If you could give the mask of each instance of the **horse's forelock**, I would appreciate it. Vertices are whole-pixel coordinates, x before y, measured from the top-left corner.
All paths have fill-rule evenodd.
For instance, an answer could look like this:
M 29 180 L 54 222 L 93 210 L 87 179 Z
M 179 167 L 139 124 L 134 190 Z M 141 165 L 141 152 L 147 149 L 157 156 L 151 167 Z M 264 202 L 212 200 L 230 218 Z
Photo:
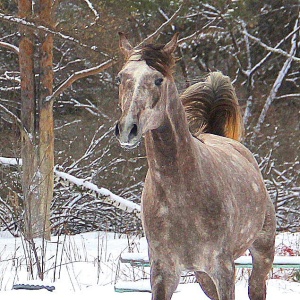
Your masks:
M 168 76 L 171 75 L 176 62 L 175 57 L 171 54 L 166 53 L 163 49 L 165 45 L 158 45 L 151 44 L 143 46 L 140 50 L 141 58 L 141 59 L 145 61 L 149 67 L 153 68 L 158 71 L 161 72 L 164 76 Z

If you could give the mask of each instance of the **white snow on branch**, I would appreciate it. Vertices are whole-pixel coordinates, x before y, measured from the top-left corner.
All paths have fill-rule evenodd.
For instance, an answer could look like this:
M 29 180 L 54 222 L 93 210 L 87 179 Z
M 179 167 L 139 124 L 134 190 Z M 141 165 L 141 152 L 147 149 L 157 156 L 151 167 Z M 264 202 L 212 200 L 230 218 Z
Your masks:
M 300 98 L 300 93 L 295 93 L 293 94 L 286 94 L 279 96 L 276 97 L 276 99 L 280 99 L 291 98 Z
M 17 158 L 10 158 L 4 157 L 0 157 L 0 163 L 1 165 L 10 166 L 21 166 L 22 164 L 22 160 Z
M 17 54 L 18 56 L 19 54 L 19 49 L 18 47 L 14 45 L 9 43 L 3 42 L 0 41 L 0 46 L 5 48 Z
M 92 1 L 86 0 L 83 1 L 86 2 L 86 3 L 95 16 L 95 20 L 93 24 L 92 25 L 96 23 L 96 22 L 100 17 L 99 13 L 97 11 L 94 7 L 92 3 L 90 2 Z
M 24 137 L 24 138 L 28 138 L 31 143 L 33 143 L 32 135 L 31 135 L 23 125 L 22 121 L 13 113 L 3 105 L 1 103 L 0 106 L 0 111 L 2 111 L 11 119 L 15 121 L 21 131 L 25 134 Z M 1 98 L 0 100 L 2 100 Z
M 63 53 L 63 54 L 60 61 L 53 69 L 54 73 L 55 72 L 61 71 L 65 69 L 71 65 L 75 64 L 75 65 L 80 63 L 82 62 L 83 64 L 84 60 L 82 59 L 76 59 L 72 61 L 67 62 L 64 66 L 61 66 L 62 61 L 66 54 L 67 53 L 69 53 L 69 51 L 66 51 L 66 53 Z
M 297 37 L 298 33 L 295 29 L 299 28 L 298 23 L 298 19 L 297 19 L 294 26 L 294 33 L 291 40 L 291 46 L 288 57 L 282 67 L 275 81 L 267 99 L 261 112 L 258 120 L 256 125 L 251 139 L 253 140 L 256 138 L 256 134 L 260 131 L 262 125 L 266 117 L 268 111 L 272 103 L 276 97 L 277 93 L 289 70 L 293 60 L 294 60 L 294 56 L 297 50 Z
M 69 185 L 75 185 L 83 190 L 89 194 L 99 199 L 103 202 L 111 205 L 124 211 L 135 214 L 136 216 L 140 218 L 141 206 L 131 201 L 127 200 L 122 197 L 115 194 L 105 188 L 100 188 L 95 184 L 84 179 L 81 179 L 67 173 L 60 171 L 58 171 L 55 167 L 54 171 L 57 181 L 63 184 L 63 181 L 68 182 Z M 22 166 L 22 160 L 20 159 L 12 158 L 0 157 L 0 164 L 8 166 Z
M 81 46 L 97 52 L 102 54 L 103 56 L 108 57 L 109 57 L 109 55 L 101 51 L 95 46 L 90 46 L 71 36 L 64 34 L 60 32 L 47 27 L 46 26 L 37 24 L 33 22 L 27 21 L 26 19 L 20 18 L 14 16 L 1 13 L 0 14 L 0 19 L 7 22 L 13 23 L 18 25 L 22 25 L 37 30 L 53 34 L 54 35 L 61 38 L 78 44 Z
M 17 87 L 0 87 L 0 91 L 6 92 L 17 91 L 15 90 L 20 90 L 20 86 L 15 86 Z M 1 81 L 1 77 L 0 79 Z
M 150 41 L 160 33 L 163 29 L 174 21 L 178 16 L 182 9 L 183 5 L 180 5 L 180 6 L 170 18 L 168 18 L 168 20 L 159 26 L 153 33 L 149 35 L 140 43 L 135 47 L 137 49 L 143 45 L 144 44 L 148 43 Z
M 165 12 L 162 10 L 164 9 L 158 8 L 158 10 L 160 13 L 165 19 L 167 22 L 169 19 L 169 18 Z M 171 25 L 172 30 L 175 31 L 175 29 L 176 29 L 174 25 Z
M 80 179 L 67 173 L 59 171 L 56 168 L 54 171 L 56 176 L 60 178 L 60 180 L 65 180 L 81 188 L 87 190 L 91 194 L 97 198 L 106 197 L 105 202 L 114 206 L 122 210 L 128 212 L 133 213 L 140 218 L 141 207 L 137 204 L 123 198 L 113 193 L 105 188 L 100 188 L 95 184 L 85 180 L 84 179 Z
M 267 50 L 273 53 L 279 54 L 291 59 L 292 60 L 300 62 L 300 58 L 295 56 L 295 53 L 288 53 L 285 51 L 284 50 L 269 46 L 261 41 L 260 39 L 252 35 L 245 30 L 243 30 L 242 33 L 246 36 L 252 40 L 253 40 Z M 297 25 L 294 29 L 293 32 L 293 37 L 298 34 L 299 29 L 300 31 L 300 26 Z
M 88 102 L 88 104 L 84 104 L 73 98 L 72 99 L 71 97 L 70 102 L 74 104 L 74 107 L 86 109 L 88 112 L 95 116 L 102 117 L 108 120 L 109 120 L 109 117 L 104 113 L 100 111 L 98 107 L 93 104 L 89 99 L 85 99 L 86 102 Z
M 80 79 L 84 78 L 88 76 L 95 75 L 103 71 L 112 66 L 115 62 L 113 59 L 110 59 L 105 62 L 100 64 L 100 65 L 90 68 L 75 72 L 58 86 L 51 96 L 46 97 L 46 102 L 54 101 L 54 99 L 66 89 L 71 86 L 74 82 Z

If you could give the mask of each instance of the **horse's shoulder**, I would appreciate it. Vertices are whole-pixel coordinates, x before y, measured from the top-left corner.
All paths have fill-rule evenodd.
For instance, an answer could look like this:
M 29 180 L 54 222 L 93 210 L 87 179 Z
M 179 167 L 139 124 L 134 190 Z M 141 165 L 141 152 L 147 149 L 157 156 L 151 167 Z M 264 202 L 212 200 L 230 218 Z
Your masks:
M 252 165 L 257 166 L 257 163 L 252 153 L 244 145 L 237 141 L 232 139 L 216 135 L 204 133 L 205 134 L 200 134 L 197 138 L 203 143 L 209 147 L 216 148 L 214 149 L 219 149 L 220 151 L 225 152 L 232 154 L 240 155 L 247 159 Z

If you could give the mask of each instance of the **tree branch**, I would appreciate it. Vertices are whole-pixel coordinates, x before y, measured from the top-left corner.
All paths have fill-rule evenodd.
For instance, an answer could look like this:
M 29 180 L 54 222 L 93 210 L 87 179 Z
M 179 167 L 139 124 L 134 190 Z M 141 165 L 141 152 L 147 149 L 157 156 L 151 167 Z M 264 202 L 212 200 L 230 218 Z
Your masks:
M 256 125 L 254 128 L 253 134 L 251 138 L 251 142 L 255 139 L 257 134 L 260 130 L 263 123 L 266 117 L 268 111 L 273 101 L 276 97 L 276 95 L 290 67 L 297 49 L 297 33 L 296 28 L 300 28 L 298 25 L 298 19 L 297 19 L 294 26 L 294 33 L 291 40 L 291 47 L 289 52 L 288 57 L 282 67 L 275 81 L 267 99 L 261 112 Z
M 270 57 L 274 52 L 273 51 L 269 51 L 269 53 L 259 62 L 253 67 L 252 68 L 251 70 L 247 70 L 247 71 L 250 77 L 251 76 L 255 73 L 258 69 L 262 67 L 262 66 Z M 279 47 L 294 34 L 295 34 L 295 32 L 294 30 L 291 32 L 284 38 L 273 48 L 271 49 L 277 49 L 278 51 L 278 47 Z M 296 29 L 299 30 L 299 29 L 300 28 Z M 244 31 L 246 31 L 245 28 Z M 247 35 L 248 34 L 244 35 L 247 36 Z
M 87 5 L 94 15 L 95 16 L 95 20 L 94 21 L 90 26 L 94 25 L 100 18 L 100 16 L 96 9 L 94 7 L 92 3 L 88 0 L 84 0 L 84 3 L 85 1 Z
M 163 29 L 175 20 L 178 16 L 183 6 L 181 5 L 170 18 L 159 27 L 151 34 L 144 39 L 143 41 L 138 44 L 135 48 L 139 48 L 140 47 L 144 44 L 148 43 L 161 32 L 162 32 Z
M 294 57 L 295 53 L 292 54 L 282 50 L 283 49 L 278 49 L 275 47 L 271 47 L 261 41 L 259 38 L 255 37 L 246 31 L 244 29 L 242 32 L 244 35 L 258 43 L 260 45 L 267 50 L 273 53 L 279 54 L 291 59 L 295 61 L 300 62 L 300 58 L 295 56 Z M 292 34 L 294 36 L 300 30 L 300 26 L 297 26 L 288 36 L 289 38 Z M 286 38 L 283 40 L 286 40 L 287 36 Z
M 10 50 L 11 51 L 18 55 L 19 55 L 19 49 L 18 47 L 8 43 L 4 42 L 1 42 L 0 40 L 0 46 Z
M 46 102 L 53 101 L 60 94 L 69 87 L 76 81 L 82 78 L 84 78 L 88 76 L 95 75 L 99 73 L 112 66 L 115 62 L 113 59 L 109 59 L 109 60 L 95 67 L 83 70 L 76 72 L 73 74 L 66 80 L 54 91 L 52 95 L 46 98 Z
M 110 56 L 109 55 L 103 52 L 98 50 L 99 49 L 95 46 L 90 46 L 81 42 L 75 38 L 73 37 L 54 30 L 43 25 L 37 24 L 33 22 L 29 21 L 25 19 L 16 17 L 11 15 L 7 15 L 2 13 L 0 13 L 0 19 L 6 22 L 13 23 L 18 25 L 22 25 L 33 29 L 36 30 L 40 30 L 45 32 L 50 33 L 65 40 L 67 40 L 78 44 L 81 46 L 89 49 L 99 53 L 106 57 Z
M 28 131 L 27 130 L 23 125 L 21 120 L 14 114 L 5 107 L 4 105 L 0 104 L 0 110 L 1 110 L 13 120 L 17 125 L 21 131 L 25 133 L 25 135 L 31 142 L 32 144 L 32 138 Z
M 132 213 L 139 218 L 141 213 L 141 207 L 140 205 L 119 196 L 113 193 L 105 188 L 100 188 L 96 185 L 86 180 L 78 178 L 69 174 L 65 172 L 59 171 L 55 167 L 54 172 L 56 177 L 56 181 L 57 181 L 63 185 L 70 185 L 74 186 L 74 185 L 84 192 L 98 199 L 104 203 L 106 203 L 127 212 Z M 21 159 L 12 158 L 0 157 L 0 164 L 4 165 L 19 166 L 23 165 Z
M 140 218 L 141 209 L 140 205 L 133 202 L 125 199 L 113 193 L 105 188 L 100 188 L 96 185 L 90 182 L 83 179 L 80 179 L 67 173 L 59 171 L 56 168 L 54 171 L 57 178 L 59 182 L 66 181 L 70 184 L 75 185 L 83 190 L 89 194 L 99 199 L 103 199 L 102 201 L 122 210 L 133 214 Z
M 300 98 L 300 93 L 296 93 L 294 94 L 287 94 L 279 96 L 278 96 L 274 99 L 278 99 L 293 98 Z
M 196 31 L 192 34 L 183 38 L 182 38 L 178 40 L 178 45 L 180 45 L 191 39 L 192 39 L 201 33 L 211 25 L 217 18 L 215 18 L 213 19 L 206 24 L 200 29 Z

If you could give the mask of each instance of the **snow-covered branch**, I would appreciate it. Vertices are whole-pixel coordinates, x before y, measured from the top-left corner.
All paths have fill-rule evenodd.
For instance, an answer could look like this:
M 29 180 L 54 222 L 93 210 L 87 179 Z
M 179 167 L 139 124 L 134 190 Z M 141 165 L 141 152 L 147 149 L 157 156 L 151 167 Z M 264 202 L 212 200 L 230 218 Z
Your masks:
M 292 98 L 300 98 L 300 93 L 295 93 L 293 94 L 287 94 L 275 97 L 277 98 L 275 99 L 279 99 Z
M 287 53 L 287 52 L 281 49 L 277 49 L 279 48 L 269 46 L 261 41 L 262 40 L 254 36 L 247 32 L 248 31 L 243 30 L 242 33 L 250 39 L 255 41 L 256 42 L 264 48 L 269 51 L 273 53 L 279 54 L 284 56 L 294 61 L 300 62 L 300 58 L 295 56 L 295 53 L 290 53 L 292 52 Z M 300 26 L 296 26 L 293 31 L 292 33 L 293 37 L 297 34 L 300 29 Z M 298 21 L 297 19 L 296 23 Z M 291 35 L 290 33 L 289 36 Z M 285 39 L 286 41 L 286 38 Z
M 104 126 L 105 125 L 101 125 L 95 133 L 92 139 L 90 144 L 83 155 L 78 159 L 71 164 L 66 170 L 70 170 L 74 171 L 74 168 L 78 166 L 80 162 L 89 158 L 95 151 L 98 146 L 99 148 L 100 143 L 114 130 L 114 127 L 112 127 L 102 135 L 101 134 L 100 138 L 96 138 L 97 134 L 101 131 Z
M 85 104 L 73 98 L 69 100 L 71 101 L 70 102 L 74 104 L 74 107 L 81 108 L 85 109 L 86 110 L 93 115 L 98 117 L 102 117 L 108 120 L 109 118 L 107 115 L 100 111 L 100 109 L 93 104 L 89 99 L 84 99 L 89 103 Z
M 56 89 L 51 96 L 47 97 L 46 101 L 52 101 L 60 94 L 69 87 L 76 81 L 80 79 L 84 78 L 88 76 L 95 75 L 101 72 L 110 67 L 115 63 L 113 59 L 110 59 L 105 62 L 95 67 L 75 72 Z
M 88 194 L 98 199 L 104 203 L 109 204 L 126 212 L 131 213 L 140 218 L 141 209 L 140 205 L 133 202 L 125 199 L 113 193 L 105 188 L 100 188 L 95 184 L 87 180 L 78 178 L 65 172 L 59 171 L 56 167 L 54 171 L 55 176 L 55 180 L 63 185 L 75 186 L 83 191 Z M 8 166 L 22 166 L 22 160 L 20 159 L 12 158 L 0 157 L 0 164 Z
M 141 43 L 136 46 L 136 48 L 138 48 L 144 44 L 148 43 L 158 35 L 163 29 L 174 21 L 178 16 L 182 8 L 182 4 L 169 19 L 160 26 L 151 34 L 146 37 Z
M 14 114 L 4 106 L 5 105 L 0 104 L 0 110 L 4 112 L 10 119 L 12 119 L 22 132 L 24 133 L 24 137 L 29 139 L 28 140 L 32 143 L 33 143 L 31 134 L 27 131 L 27 130 L 23 125 L 22 121 Z
M 22 164 L 22 160 L 17 158 L 10 158 L 4 157 L 0 157 L 0 164 L 6 166 L 21 166 Z
M 83 47 L 102 54 L 103 56 L 107 57 L 109 56 L 105 53 L 101 51 L 95 46 L 90 46 L 73 37 L 69 35 L 64 34 L 58 31 L 52 29 L 43 25 L 32 22 L 25 19 L 16 17 L 11 15 L 0 13 L 0 19 L 6 22 L 13 23 L 17 25 L 22 25 L 30 28 L 48 33 L 50 33 L 56 36 L 65 40 L 72 41 L 70 42 L 76 43 Z
M 81 63 L 79 62 L 83 62 L 83 59 L 76 59 L 72 61 L 70 61 L 63 66 L 61 66 L 61 61 L 53 68 L 53 72 L 56 72 L 61 71 L 65 69 L 71 65 L 76 64 L 74 65 Z M 65 57 L 63 56 L 62 56 L 61 60 Z
M 298 19 L 297 19 L 294 26 L 294 33 L 291 40 L 291 46 L 288 57 L 282 67 L 275 81 L 267 99 L 261 112 L 256 125 L 251 139 L 253 140 L 256 136 L 256 135 L 260 130 L 263 123 L 266 117 L 268 111 L 273 101 L 276 97 L 278 91 L 285 77 L 289 70 L 295 55 L 297 48 L 297 39 L 298 33 L 295 29 L 299 28 L 298 23 Z
M 17 86 L 13 87 L 0 87 L 0 91 L 7 92 L 11 92 L 11 91 L 15 92 L 16 90 L 20 90 L 20 86 Z
M 271 47 L 270 50 L 267 55 L 260 60 L 257 64 L 247 71 L 248 74 L 247 75 L 251 77 L 257 70 L 261 68 L 264 64 L 271 56 L 273 54 L 278 50 L 280 51 L 279 47 L 285 42 L 292 36 L 296 34 L 299 29 L 299 27 L 297 28 L 291 32 L 280 41 L 277 43 L 275 47 Z M 243 32 L 245 37 L 249 38 L 249 35 L 246 30 L 246 27 L 243 26 Z M 276 51 L 273 51 L 274 50 Z
M 83 179 L 80 179 L 64 172 L 59 171 L 55 168 L 55 174 L 60 183 L 63 181 L 67 182 L 68 184 L 75 185 L 83 190 L 89 194 L 99 199 L 103 199 L 103 202 L 109 204 L 122 210 L 126 212 L 132 213 L 140 218 L 141 207 L 137 204 L 123 198 L 113 193 L 105 188 L 100 188 L 96 185 L 90 182 Z
M 169 19 L 168 15 L 164 12 L 162 8 L 158 8 L 158 10 L 165 20 L 168 21 Z M 173 32 L 175 30 L 175 26 L 173 25 L 171 25 Z
M 19 84 L 21 83 L 20 74 L 19 72 L 11 71 L 13 72 L 7 71 L 5 71 L 3 75 L 0 76 L 0 80 L 10 81 L 15 82 Z
M 95 16 L 95 20 L 94 21 L 90 26 L 94 25 L 100 18 L 100 16 L 96 9 L 94 7 L 90 0 L 84 0 L 84 3 L 85 1 L 87 5 L 94 15 Z
M 17 54 L 18 56 L 19 54 L 19 48 L 16 46 L 9 43 L 3 42 L 0 41 L 0 47 L 3 47 Z
M 0 91 L 7 92 L 13 91 L 14 93 L 16 90 L 20 90 L 21 86 L 20 85 L 21 82 L 20 77 L 20 73 L 15 71 L 5 71 L 4 74 L 0 75 L 0 80 L 3 81 L 7 82 L 9 85 L 9 86 L 2 84 L 2 86 L 0 86 Z M 0 101 L 3 101 L 5 99 L 0 99 Z M 7 102 L 6 100 L 5 102 Z
M 188 41 L 189 40 L 193 39 L 195 37 L 211 26 L 212 22 L 213 24 L 217 18 L 211 20 L 200 29 L 196 31 L 192 34 L 183 38 L 182 38 L 178 40 L 178 44 L 179 46 Z

